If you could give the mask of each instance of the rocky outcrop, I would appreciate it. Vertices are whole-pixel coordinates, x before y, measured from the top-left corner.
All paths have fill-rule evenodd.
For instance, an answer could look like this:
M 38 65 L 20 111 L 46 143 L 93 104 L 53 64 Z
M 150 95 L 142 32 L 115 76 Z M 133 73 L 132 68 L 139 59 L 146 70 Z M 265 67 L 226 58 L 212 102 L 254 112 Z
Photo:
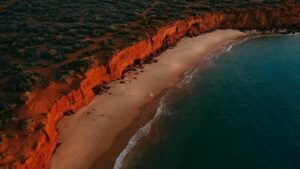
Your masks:
M 74 82 L 71 84 L 64 84 L 53 82 L 45 89 L 37 89 L 32 92 L 31 97 L 28 101 L 25 106 L 21 108 L 22 113 L 21 117 L 29 117 L 39 119 L 35 121 L 40 128 L 29 128 L 29 134 L 25 137 L 21 139 L 17 137 L 10 138 L 6 137 L 2 139 L 2 144 L 0 148 L 2 152 L 0 164 L 1 168 L 18 168 L 41 169 L 48 168 L 49 162 L 57 144 L 58 134 L 56 127 L 58 121 L 63 117 L 65 112 L 71 111 L 75 111 L 89 103 L 95 95 L 93 91 L 93 88 L 105 82 L 109 82 L 116 79 L 120 79 L 128 66 L 133 64 L 137 60 L 142 60 L 146 58 L 157 54 L 168 46 L 173 45 L 185 36 L 194 36 L 220 28 L 225 29 L 236 29 L 247 30 L 254 29 L 265 30 L 280 29 L 299 30 L 300 26 L 300 5 L 293 5 L 289 6 L 276 8 L 250 9 L 245 9 L 228 12 L 218 12 L 202 14 L 199 16 L 177 21 L 166 25 L 158 29 L 158 32 L 150 38 L 145 39 L 122 50 L 115 54 L 106 66 L 96 67 L 91 68 L 80 82 Z M 6 131 L 11 134 L 14 131 Z

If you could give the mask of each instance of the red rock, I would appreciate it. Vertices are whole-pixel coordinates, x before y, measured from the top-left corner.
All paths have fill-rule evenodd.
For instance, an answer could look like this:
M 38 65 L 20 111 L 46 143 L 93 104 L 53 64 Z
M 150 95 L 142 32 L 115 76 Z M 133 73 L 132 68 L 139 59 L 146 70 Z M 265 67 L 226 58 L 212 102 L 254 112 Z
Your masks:
M 95 67 L 91 69 L 86 73 L 84 78 L 79 84 L 77 89 L 72 89 L 66 84 L 56 83 L 52 82 L 47 89 L 32 91 L 32 96 L 28 101 L 25 106 L 20 109 L 20 117 L 28 117 L 33 118 L 36 122 L 45 124 L 44 130 L 30 133 L 26 138 L 14 138 L 9 141 L 4 141 L 0 151 L 5 153 L 7 157 L 0 160 L 0 164 L 1 168 L 27 169 L 44 169 L 49 167 L 49 162 L 57 144 L 58 134 L 56 127 L 58 120 L 62 118 L 65 112 L 78 110 L 89 103 L 93 99 L 95 95 L 92 89 L 96 86 L 116 79 L 120 79 L 124 71 L 130 65 L 134 64 L 136 60 L 142 60 L 145 58 L 158 53 L 163 49 L 173 45 L 184 36 L 194 36 L 220 28 L 245 29 L 254 29 L 289 28 L 297 28 L 299 31 L 300 19 L 300 4 L 289 7 L 247 10 L 245 9 L 229 13 L 224 13 L 218 12 L 196 17 L 190 17 L 189 19 L 176 21 L 160 28 L 157 34 L 150 39 L 146 39 L 122 50 L 112 57 L 108 65 L 110 72 L 107 72 L 106 67 Z M 41 112 L 48 112 L 46 117 L 41 118 Z M 31 146 L 35 142 L 38 144 L 34 151 Z M 19 160 L 21 155 L 23 160 Z M 5 131 L 8 133 L 12 131 Z

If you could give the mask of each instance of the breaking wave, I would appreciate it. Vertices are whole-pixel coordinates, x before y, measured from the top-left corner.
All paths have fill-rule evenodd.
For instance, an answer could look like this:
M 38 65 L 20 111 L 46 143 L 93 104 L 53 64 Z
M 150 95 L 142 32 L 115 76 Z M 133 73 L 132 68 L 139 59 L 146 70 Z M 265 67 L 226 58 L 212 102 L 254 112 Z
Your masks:
M 176 90 L 176 89 L 181 88 L 185 85 L 191 83 L 196 74 L 199 70 L 200 69 L 196 66 L 192 67 L 192 68 L 185 72 L 183 77 L 181 81 L 176 84 L 174 88 L 169 89 L 166 93 L 166 94 L 161 97 L 159 104 L 154 117 L 141 128 L 137 131 L 135 135 L 130 139 L 127 145 L 124 150 L 120 153 L 116 160 L 113 168 L 116 169 L 122 169 L 123 166 L 127 156 L 136 146 L 139 143 L 140 139 L 149 134 L 151 130 L 152 124 L 159 119 L 159 118 L 162 114 L 167 112 L 167 100 L 169 96 L 173 94 Z M 229 52 L 235 45 L 243 43 L 251 38 L 247 38 L 235 43 L 229 42 L 223 46 L 220 47 L 225 49 L 225 52 Z M 210 54 L 208 55 L 208 59 L 209 59 L 217 55 L 219 55 L 219 53 L 213 53 L 215 54 Z
M 114 165 L 114 169 L 120 169 L 123 167 L 124 161 L 127 156 L 135 147 L 141 138 L 148 135 L 150 133 L 151 129 L 153 123 L 158 120 L 161 115 L 165 112 L 166 112 L 167 106 L 167 98 L 175 92 L 176 88 L 180 88 L 184 86 L 186 84 L 190 83 L 195 75 L 197 73 L 198 69 L 197 67 L 193 67 L 193 68 L 185 72 L 184 75 L 183 79 L 179 82 L 178 82 L 174 88 L 168 90 L 161 98 L 157 109 L 154 117 L 141 128 L 137 131 L 135 135 L 130 139 L 127 145 L 124 150 L 120 153 L 116 160 Z

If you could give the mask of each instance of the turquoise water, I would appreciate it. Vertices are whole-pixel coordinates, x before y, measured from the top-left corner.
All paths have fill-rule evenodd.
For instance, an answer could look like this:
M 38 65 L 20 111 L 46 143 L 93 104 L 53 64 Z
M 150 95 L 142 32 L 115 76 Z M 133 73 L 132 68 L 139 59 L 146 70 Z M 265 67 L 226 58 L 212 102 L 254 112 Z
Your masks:
M 130 159 L 126 168 L 131 169 L 300 169 L 300 36 L 282 36 L 280 37 L 267 37 L 249 40 L 244 43 L 234 46 L 230 52 L 220 54 L 218 58 L 213 60 L 212 66 L 207 69 L 196 74 L 192 81 L 187 87 L 186 92 L 181 92 L 180 96 L 175 94 L 176 98 L 164 111 L 158 121 L 156 134 L 142 150 L 136 152 Z

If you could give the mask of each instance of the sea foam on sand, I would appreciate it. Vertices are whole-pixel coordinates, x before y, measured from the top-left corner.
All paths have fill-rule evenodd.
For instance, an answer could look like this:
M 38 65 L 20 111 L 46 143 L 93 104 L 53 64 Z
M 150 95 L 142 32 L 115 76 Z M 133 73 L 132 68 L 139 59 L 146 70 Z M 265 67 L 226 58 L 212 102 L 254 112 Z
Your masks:
M 132 73 L 128 73 L 125 78 L 126 84 L 121 84 L 117 81 L 110 84 L 111 88 L 108 92 L 112 95 L 104 94 L 95 97 L 91 103 L 71 116 L 64 117 L 57 126 L 60 134 L 59 140 L 62 144 L 58 148 L 54 154 L 51 161 L 51 169 L 64 169 L 68 168 L 77 169 L 85 169 L 90 168 L 99 157 L 111 148 L 118 134 L 129 126 L 141 113 L 139 109 L 141 106 L 151 101 L 154 97 L 149 97 L 149 93 L 153 93 L 155 97 L 164 90 L 173 86 L 180 80 L 182 74 L 192 66 L 198 63 L 210 53 L 220 48 L 220 46 L 231 41 L 239 40 L 248 36 L 249 34 L 234 30 L 219 30 L 214 32 L 205 34 L 192 38 L 184 38 L 177 44 L 175 48 L 166 50 L 157 58 L 158 62 L 151 64 L 145 65 L 143 71 L 138 74 Z M 103 169 L 110 165 L 113 169 L 113 163 L 97 167 Z M 118 162 L 115 167 L 118 168 L 122 161 L 119 157 Z M 120 153 L 123 151 L 120 148 Z M 127 142 L 130 140 L 124 140 Z

